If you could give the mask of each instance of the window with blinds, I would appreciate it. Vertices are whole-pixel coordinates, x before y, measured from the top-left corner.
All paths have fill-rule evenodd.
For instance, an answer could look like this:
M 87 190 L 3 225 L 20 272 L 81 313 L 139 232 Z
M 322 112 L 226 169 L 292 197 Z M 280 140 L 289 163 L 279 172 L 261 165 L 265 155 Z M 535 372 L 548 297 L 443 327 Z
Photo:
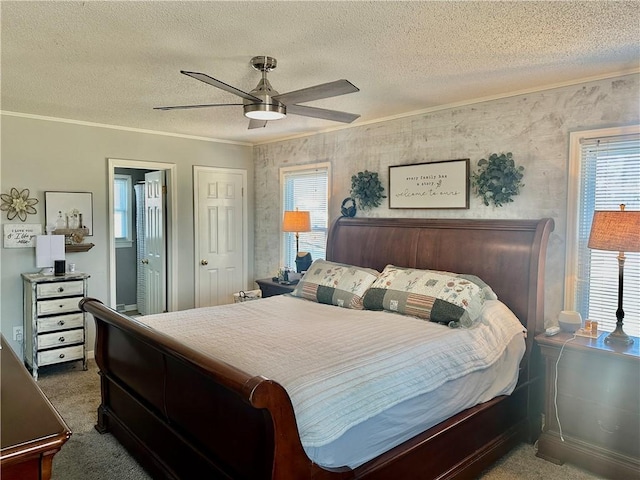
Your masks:
M 310 252 L 313 260 L 325 258 L 325 254 L 329 217 L 328 207 L 329 203 L 329 194 L 330 162 L 318 164 L 295 167 L 286 167 L 280 169 L 282 192 L 282 203 L 281 222 L 284 211 L 291 210 L 310 211 L 311 232 L 299 233 L 299 251 Z M 295 233 L 282 232 L 282 243 L 282 265 L 295 269 L 296 246 Z
M 598 330 L 611 331 L 615 329 L 618 294 L 618 252 L 591 249 L 587 247 L 594 210 L 620 210 L 620 204 L 626 204 L 625 210 L 640 210 L 640 133 L 624 135 L 604 136 L 583 136 L 576 145 L 579 165 L 576 169 L 578 186 L 575 190 L 578 197 L 573 213 L 576 217 L 574 254 L 568 254 L 568 258 L 575 258 L 574 310 L 580 311 L 582 317 L 598 321 Z M 640 337 L 640 252 L 625 252 L 623 293 L 624 329 L 628 335 Z
M 116 243 L 116 247 L 130 247 L 132 244 L 133 217 L 132 180 L 130 175 L 115 174 L 114 179 L 114 231 Z

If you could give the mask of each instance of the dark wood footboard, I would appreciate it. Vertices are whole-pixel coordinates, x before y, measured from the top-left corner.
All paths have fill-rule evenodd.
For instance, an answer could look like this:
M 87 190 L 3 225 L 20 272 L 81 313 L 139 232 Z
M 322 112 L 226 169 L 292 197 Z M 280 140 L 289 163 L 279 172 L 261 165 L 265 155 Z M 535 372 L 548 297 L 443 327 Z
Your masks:
M 253 376 L 191 348 L 103 305 L 98 299 L 83 298 L 80 309 L 93 315 L 96 322 L 95 358 L 101 373 L 102 401 L 98 411 L 98 431 L 111 433 L 157 478 L 201 478 L 301 480 L 306 479 L 430 479 L 473 478 L 518 443 L 539 433 L 539 407 L 540 373 L 532 356 L 532 337 L 543 329 L 543 276 L 547 241 L 553 226 L 553 220 L 527 221 L 412 220 L 392 219 L 342 219 L 335 223 L 329 236 L 327 259 L 364 266 L 383 267 L 386 263 L 477 274 L 493 287 L 501 299 L 515 312 L 530 332 L 516 390 L 509 396 L 502 396 L 464 411 L 357 468 L 328 470 L 311 463 L 302 447 L 290 398 L 282 386 L 262 376 Z
M 291 402 L 285 390 L 278 384 L 263 377 L 250 376 L 231 366 L 208 357 L 105 306 L 96 299 L 86 298 L 81 301 L 81 309 L 92 314 L 97 323 L 95 358 L 101 374 L 102 401 L 98 411 L 98 431 L 112 433 L 131 451 L 148 470 L 161 478 L 219 478 L 242 479 L 279 478 L 286 479 L 315 478 L 348 478 L 354 475 L 347 469 L 342 473 L 322 469 L 308 460 L 300 442 Z

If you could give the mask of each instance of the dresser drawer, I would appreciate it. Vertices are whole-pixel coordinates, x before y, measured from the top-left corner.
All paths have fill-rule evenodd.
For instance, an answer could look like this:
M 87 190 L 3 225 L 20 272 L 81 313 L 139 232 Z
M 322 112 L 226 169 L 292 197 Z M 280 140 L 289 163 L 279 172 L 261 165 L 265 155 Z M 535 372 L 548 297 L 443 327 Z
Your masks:
M 54 300 L 37 301 L 37 315 L 40 316 L 63 313 L 79 311 L 79 303 L 82 297 L 72 297 L 68 298 L 62 298 Z
M 592 444 L 636 458 L 640 458 L 640 418 L 634 410 L 638 410 L 635 402 L 629 405 L 629 409 L 616 408 L 598 402 L 561 394 L 558 397 L 558 411 L 564 434 L 575 437 L 587 439 Z
M 614 362 L 609 359 L 602 359 L 598 362 L 584 362 L 587 357 L 575 355 L 567 355 L 561 361 L 558 371 L 558 379 L 559 391 L 567 393 L 573 396 L 617 408 L 634 411 L 640 415 L 640 402 L 638 402 L 638 392 L 640 392 L 640 366 L 637 362 L 623 361 Z
M 83 359 L 84 357 L 83 345 L 74 346 L 38 352 L 37 357 L 38 365 L 41 366 L 75 360 Z
M 84 329 L 80 328 L 80 329 L 38 335 L 38 349 L 42 349 L 79 343 L 84 342 Z
M 58 297 L 66 296 L 83 295 L 84 289 L 84 282 L 80 280 L 78 281 L 58 282 L 38 284 L 36 287 L 37 297 L 38 299 Z
M 38 326 L 38 333 L 45 333 L 59 330 L 63 330 L 84 327 L 84 313 L 76 313 L 72 314 L 60 315 L 53 317 L 38 318 L 37 322 Z

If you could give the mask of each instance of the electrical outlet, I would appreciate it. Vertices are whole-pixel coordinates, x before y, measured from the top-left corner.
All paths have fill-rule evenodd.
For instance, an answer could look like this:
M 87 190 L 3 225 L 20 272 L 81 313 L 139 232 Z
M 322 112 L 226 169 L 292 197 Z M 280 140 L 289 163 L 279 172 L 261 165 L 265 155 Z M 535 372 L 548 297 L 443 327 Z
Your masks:
M 23 327 L 21 326 L 15 326 L 17 327 L 13 327 L 13 340 L 15 341 L 22 342 L 23 338 Z

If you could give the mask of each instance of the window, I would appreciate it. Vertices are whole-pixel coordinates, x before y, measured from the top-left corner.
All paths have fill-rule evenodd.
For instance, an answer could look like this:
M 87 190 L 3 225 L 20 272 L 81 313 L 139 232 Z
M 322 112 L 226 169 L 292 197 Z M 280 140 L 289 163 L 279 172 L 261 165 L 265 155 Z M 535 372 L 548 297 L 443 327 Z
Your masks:
M 330 163 L 325 163 L 295 167 L 286 167 L 280 169 L 282 192 L 282 206 L 280 222 L 282 221 L 283 211 L 290 210 L 310 211 L 311 231 L 299 234 L 299 245 L 300 251 L 310 252 L 313 260 L 325 258 L 326 245 L 329 217 L 328 209 L 329 201 L 329 193 Z M 296 244 L 295 233 L 283 233 L 282 265 L 295 269 Z
M 640 210 L 640 126 L 626 128 L 599 130 L 587 132 L 578 132 L 571 134 L 570 168 L 567 240 L 567 272 L 565 290 L 565 308 L 579 311 L 583 317 L 598 321 L 598 329 L 604 331 L 614 331 L 618 298 L 618 252 L 595 250 L 587 248 L 594 210 L 619 210 L 619 205 L 624 203 L 627 210 Z M 640 252 L 625 252 L 623 304 L 625 332 L 629 335 L 640 336 L 640 301 L 637 293 L 640 289 Z
M 133 204 L 132 197 L 133 193 L 131 175 L 116 174 L 114 177 L 114 230 L 116 243 L 116 247 L 131 247 L 133 239 Z

